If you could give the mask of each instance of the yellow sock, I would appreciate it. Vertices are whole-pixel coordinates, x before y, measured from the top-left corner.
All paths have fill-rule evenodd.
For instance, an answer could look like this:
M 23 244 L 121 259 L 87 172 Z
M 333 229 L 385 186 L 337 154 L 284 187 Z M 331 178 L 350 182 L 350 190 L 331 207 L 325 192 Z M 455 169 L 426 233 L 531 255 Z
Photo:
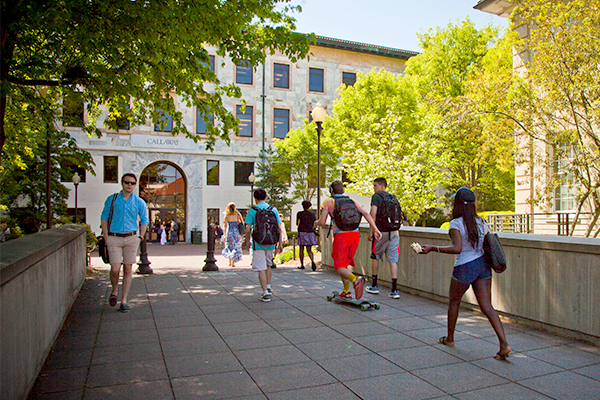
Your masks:
M 348 293 L 349 291 L 349 283 L 348 281 L 344 281 L 343 284 L 344 289 L 343 291 L 344 293 Z
M 357 278 L 354 274 L 351 273 L 348 277 L 347 279 L 352 282 L 354 282 L 358 279 Z

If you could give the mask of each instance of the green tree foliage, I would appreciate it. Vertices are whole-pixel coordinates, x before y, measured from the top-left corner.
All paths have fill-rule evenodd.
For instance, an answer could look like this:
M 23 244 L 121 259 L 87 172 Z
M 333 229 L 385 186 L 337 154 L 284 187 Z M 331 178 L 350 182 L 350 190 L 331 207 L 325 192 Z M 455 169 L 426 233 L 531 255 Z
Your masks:
M 432 140 L 425 113 L 419 106 L 417 100 L 417 93 L 411 80 L 385 71 L 374 70 L 366 75 L 359 74 L 356 83 L 352 86 L 343 86 L 339 89 L 340 95 L 333 108 L 334 117 L 326 120 L 325 127 L 334 142 L 336 151 L 341 157 L 341 163 L 351 183 L 347 184 L 348 190 L 363 195 L 371 195 L 373 180 L 378 177 L 385 177 L 388 182 L 388 191 L 396 195 L 409 218 L 414 221 L 426 210 L 434 206 L 437 199 L 434 190 L 442 179 L 442 168 L 445 156 L 436 140 Z
M 521 103 L 507 110 L 508 115 L 519 122 L 519 130 L 544 148 L 541 157 L 536 157 L 535 162 L 551 172 L 543 193 L 554 193 L 554 188 L 566 179 L 572 179 L 577 202 L 576 215 L 587 209 L 593 214 L 585 235 L 597 237 L 600 233 L 600 229 L 594 228 L 600 217 L 600 68 L 600 0 L 572 0 L 563 2 L 523 0 L 518 3 L 511 16 L 513 23 L 523 29 L 527 28 L 529 33 L 519 50 L 526 50 L 529 55 L 520 71 L 527 86 Z
M 256 187 L 265 189 L 267 192 L 267 202 L 272 206 L 278 209 L 282 217 L 289 217 L 289 212 L 295 201 L 288 197 L 289 187 L 289 175 L 284 170 L 276 168 L 273 149 L 269 147 L 260 153 L 260 161 L 257 165 L 257 174 Z
M 119 0 L 107 1 L 67 0 L 46 1 L 24 0 L 2 0 L 2 13 L 0 83 L 0 149 L 4 149 L 5 135 L 4 125 L 7 100 L 26 87 L 47 87 L 61 89 L 61 95 L 79 91 L 86 104 L 90 120 L 85 128 L 88 133 L 97 132 L 94 119 L 101 113 L 100 105 L 107 105 L 109 116 L 105 125 L 115 130 L 125 117 L 134 125 L 146 124 L 148 119 L 158 122 L 161 110 L 173 116 L 173 134 L 185 133 L 195 140 L 199 140 L 197 136 L 188 132 L 169 94 L 173 93 L 188 106 L 215 116 L 219 123 L 208 127 L 207 149 L 212 147 L 217 137 L 229 142 L 229 133 L 237 127 L 236 119 L 222 104 L 222 96 L 240 97 L 241 92 L 233 83 L 222 84 L 209 67 L 209 55 L 203 44 L 217 46 L 217 55 L 230 57 L 236 63 L 246 59 L 252 66 L 263 62 L 267 52 L 281 52 L 293 61 L 306 55 L 309 49 L 309 36 L 292 32 L 294 19 L 287 14 L 300 8 L 288 5 L 289 0 L 203 1 L 190 0 L 144 1 Z
M 305 118 L 303 127 L 289 131 L 285 140 L 278 140 L 274 143 L 276 150 L 274 157 L 275 169 L 280 176 L 289 176 L 292 187 L 292 199 L 297 200 L 307 200 L 313 202 L 317 193 L 317 153 L 318 141 L 315 121 L 310 123 Z M 324 130 L 321 135 L 321 188 L 326 187 L 327 183 L 340 178 L 340 172 L 337 168 L 339 157 L 334 150 L 332 139 L 330 134 L 332 131 Z
M 51 121 L 58 115 L 57 98 L 49 96 L 32 101 L 36 94 L 33 89 L 27 88 L 13 94 L 7 105 L 7 138 L 5 150 L 6 157 L 0 177 L 1 190 L 0 195 L 0 207 L 7 212 L 10 219 L 9 224 L 12 231 L 18 226 L 24 234 L 38 232 L 46 223 L 46 145 L 48 139 L 51 146 L 51 187 L 52 221 L 53 225 L 62 216 L 66 214 L 66 201 L 69 191 L 61 182 L 61 175 L 70 180 L 74 171 L 66 169 L 65 165 L 73 165 L 92 171 L 91 166 L 93 162 L 89 153 L 78 148 L 74 140 L 65 132 L 55 128 Z M 28 133 L 23 136 L 21 132 Z
M 491 26 L 478 30 L 469 19 L 456 24 L 452 24 L 420 35 L 420 42 L 424 52 L 407 61 L 406 73 L 414 80 L 419 94 L 419 102 L 427 114 L 427 123 L 435 140 L 439 142 L 447 158 L 448 175 L 443 181 L 443 186 L 450 194 L 463 185 L 476 191 L 479 210 L 503 209 L 512 210 L 514 197 L 514 140 L 512 123 L 494 112 L 501 106 L 497 103 L 505 104 L 510 98 L 508 94 L 512 86 L 511 36 L 499 39 L 498 30 Z

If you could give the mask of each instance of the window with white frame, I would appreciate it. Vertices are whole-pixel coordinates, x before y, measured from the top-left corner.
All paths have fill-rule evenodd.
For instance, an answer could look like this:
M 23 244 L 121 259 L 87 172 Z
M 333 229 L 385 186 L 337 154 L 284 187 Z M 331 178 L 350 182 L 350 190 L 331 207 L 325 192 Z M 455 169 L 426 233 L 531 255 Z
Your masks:
M 554 191 L 554 203 L 555 211 L 568 211 L 575 210 L 577 205 L 576 194 L 576 186 L 574 174 L 570 167 L 574 156 L 574 150 L 572 146 L 561 145 L 555 154 L 555 171 L 558 184 Z

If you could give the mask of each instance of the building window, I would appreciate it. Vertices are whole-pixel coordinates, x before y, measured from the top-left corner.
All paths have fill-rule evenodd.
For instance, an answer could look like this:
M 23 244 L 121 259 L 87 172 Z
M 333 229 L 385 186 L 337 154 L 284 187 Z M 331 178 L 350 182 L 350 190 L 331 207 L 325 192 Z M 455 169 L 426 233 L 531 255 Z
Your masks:
M 569 168 L 569 166 L 573 159 L 574 155 L 573 147 L 561 146 L 560 152 L 556 158 L 556 176 L 559 183 L 555 190 L 554 196 L 555 204 L 555 211 L 571 211 L 577 209 L 576 192 L 576 184 L 574 174 Z
M 342 75 L 342 83 L 348 86 L 353 86 L 356 81 L 356 73 L 343 72 Z
M 104 156 L 104 183 L 119 183 L 118 176 L 118 156 Z
M 65 95 L 63 99 L 63 126 L 76 127 L 84 127 L 84 104 L 83 99 L 81 94 L 76 92 L 70 92 Z
M 234 181 L 236 186 L 250 186 L 250 181 L 249 183 L 248 178 L 254 171 L 254 162 L 235 162 L 235 176 Z
M 240 84 L 244 84 L 253 85 L 253 70 L 252 66 L 249 61 L 242 61 L 236 65 L 236 83 Z
M 214 125 L 214 117 L 213 115 L 208 113 L 209 112 L 204 112 L 197 108 L 196 122 L 196 133 L 199 134 L 207 134 L 208 132 L 207 126 L 210 124 L 210 125 Z M 207 123 L 205 119 L 205 117 L 208 121 Z
M 209 55 L 209 63 L 203 62 L 201 62 L 201 64 L 209 68 L 211 72 L 215 73 L 215 56 L 213 55 Z
M 207 185 L 219 185 L 219 161 L 207 160 Z
M 290 122 L 289 121 L 290 111 L 286 109 L 281 109 L 275 108 L 273 117 L 274 121 L 274 137 L 277 138 L 284 139 L 289 131 Z
M 129 119 L 122 115 L 116 118 L 116 123 L 119 130 L 129 130 L 130 128 L 130 123 Z M 130 109 L 130 105 L 128 104 L 124 104 L 123 107 L 124 111 L 128 112 Z
M 309 91 L 318 92 L 324 92 L 324 70 L 315 68 L 309 68 Z
M 279 88 L 284 88 L 289 89 L 290 85 L 289 80 L 289 65 L 276 63 L 274 65 L 273 86 Z
M 82 167 L 80 167 L 73 163 L 68 161 L 61 161 L 61 167 L 59 170 L 61 182 L 72 182 L 72 176 L 77 172 L 80 177 L 80 182 L 85 184 L 86 180 L 86 170 Z
M 239 133 L 241 137 L 253 137 L 253 106 L 245 106 L 245 112 L 242 111 L 243 106 L 239 105 L 236 108 L 236 116 L 239 120 L 239 127 L 240 133 Z
M 159 120 L 155 122 L 154 130 L 158 132 L 171 132 L 172 130 L 172 116 L 161 110 L 157 110 L 159 113 Z
M 208 208 L 207 211 L 207 220 L 208 224 L 220 225 L 220 209 L 216 208 Z

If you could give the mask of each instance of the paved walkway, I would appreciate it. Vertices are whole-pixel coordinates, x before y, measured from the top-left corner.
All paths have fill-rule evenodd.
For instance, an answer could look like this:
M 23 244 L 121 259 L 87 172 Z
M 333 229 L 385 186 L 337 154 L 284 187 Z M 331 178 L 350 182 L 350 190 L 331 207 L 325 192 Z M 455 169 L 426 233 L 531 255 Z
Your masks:
M 600 349 L 511 324 L 505 324 L 508 339 L 514 351 L 505 362 L 492 359 L 498 349 L 497 340 L 487 320 L 477 313 L 461 310 L 454 349 L 438 344 L 436 339 L 445 333 L 446 308 L 444 304 L 405 294 L 398 300 L 388 299 L 386 289 L 378 296 L 365 295 L 382 303 L 381 309 L 365 311 L 325 300 L 326 295 L 341 286 L 338 277 L 328 270 L 299 270 L 292 266 L 276 268 L 273 275 L 274 300 L 270 303 L 258 302 L 259 288 L 256 274 L 250 270 L 248 256 L 235 268 L 228 268 L 222 257 L 218 257 L 219 272 L 203 273 L 204 246 L 180 244 L 173 246 L 149 245 L 149 257 L 155 272 L 153 276 L 136 276 L 133 281 L 129 313 L 121 314 L 106 303 L 109 294 L 107 268 L 95 257 L 92 264 L 104 271 L 87 279 L 29 398 L 58 399 L 327 399 L 596 399 L 600 399 Z

